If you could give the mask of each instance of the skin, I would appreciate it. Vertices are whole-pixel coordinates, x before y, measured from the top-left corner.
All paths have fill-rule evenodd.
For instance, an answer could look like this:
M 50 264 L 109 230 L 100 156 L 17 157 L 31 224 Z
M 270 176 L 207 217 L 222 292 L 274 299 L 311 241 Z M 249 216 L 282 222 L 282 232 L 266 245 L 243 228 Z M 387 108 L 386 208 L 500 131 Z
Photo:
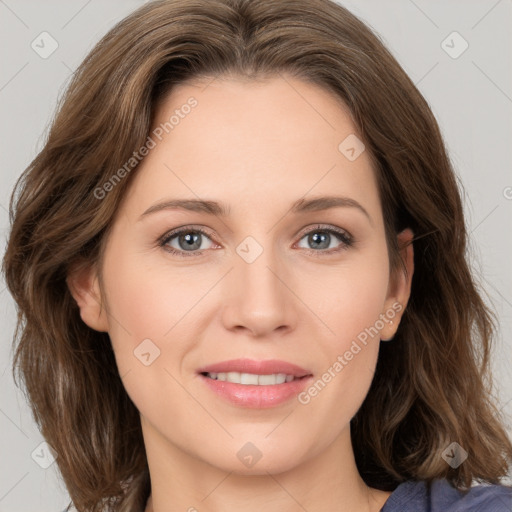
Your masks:
M 390 493 L 367 488 L 357 471 L 350 439 L 350 421 L 364 400 L 374 374 L 380 339 L 390 339 L 395 333 L 409 297 L 413 270 L 413 246 L 409 244 L 401 252 L 409 274 L 390 272 L 383 220 L 375 175 L 366 150 L 353 162 L 337 149 L 341 141 L 357 131 L 345 107 L 331 93 L 300 80 L 284 75 L 258 82 L 226 77 L 180 84 L 158 106 L 154 127 L 165 121 L 193 95 L 199 103 L 150 152 L 138 168 L 114 220 L 102 263 L 102 281 L 95 268 L 69 275 L 68 284 L 80 308 L 82 320 L 93 329 L 109 333 L 124 386 L 140 413 L 153 490 L 145 512 L 163 512 L 171 510 L 296 512 L 305 510 L 379 511 Z M 305 405 L 293 399 L 275 408 L 251 410 L 235 406 L 214 394 L 195 373 L 200 366 L 234 358 L 283 359 L 308 369 L 318 379 L 348 349 L 359 333 L 376 324 L 397 302 L 403 307 L 322 390 Z M 179 257 L 159 246 L 156 239 L 172 229 L 185 226 L 208 231 L 195 255 Z M 139 216 L 153 204 L 168 198 L 212 199 L 230 206 L 228 217 L 175 209 Z M 370 220 L 356 207 L 343 207 L 297 214 L 288 211 L 295 200 L 327 195 L 346 196 L 359 202 L 369 214 Z M 344 243 L 332 234 L 328 248 L 317 248 L 307 235 L 330 227 L 343 229 L 353 237 L 355 244 L 336 252 Z M 160 349 L 160 355 L 147 367 L 134 356 L 134 351 L 147 337 Z M 264 251 L 250 264 L 235 251 L 247 236 L 253 237 Z M 251 468 L 241 463 L 236 453 L 250 441 L 263 455 Z M 168 245 L 185 253 L 187 244 L 175 237 Z M 400 245 L 412 240 L 413 233 L 408 229 L 398 235 Z

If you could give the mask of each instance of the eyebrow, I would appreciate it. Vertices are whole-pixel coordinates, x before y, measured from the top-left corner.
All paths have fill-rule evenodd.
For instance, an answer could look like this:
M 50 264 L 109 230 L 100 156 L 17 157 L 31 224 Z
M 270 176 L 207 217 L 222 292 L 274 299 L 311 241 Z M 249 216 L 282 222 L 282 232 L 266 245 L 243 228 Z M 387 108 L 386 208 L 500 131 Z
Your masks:
M 153 213 L 164 210 L 182 209 L 222 217 L 227 217 L 230 213 L 230 207 L 218 202 L 209 200 L 189 199 L 170 199 L 155 204 L 151 206 L 140 216 L 139 221 Z M 352 198 L 335 196 L 323 196 L 306 200 L 302 198 L 294 202 L 290 210 L 293 214 L 322 211 L 339 207 L 344 207 L 355 208 L 362 212 L 367 218 L 372 225 L 373 223 L 371 217 L 365 208 L 358 202 Z

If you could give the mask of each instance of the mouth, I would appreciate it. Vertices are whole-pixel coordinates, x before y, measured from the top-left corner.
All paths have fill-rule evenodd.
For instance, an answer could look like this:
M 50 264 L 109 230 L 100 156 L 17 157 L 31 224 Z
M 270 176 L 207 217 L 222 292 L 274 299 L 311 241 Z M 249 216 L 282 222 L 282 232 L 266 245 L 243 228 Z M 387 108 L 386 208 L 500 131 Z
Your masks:
M 250 408 L 264 408 L 275 407 L 290 400 L 304 389 L 313 377 L 312 373 L 299 366 L 283 361 L 276 360 L 258 361 L 246 359 L 238 359 L 214 364 L 199 369 L 197 373 L 210 390 L 231 404 L 236 406 Z
M 202 372 L 201 375 L 214 380 L 244 385 L 253 385 L 264 386 L 281 384 L 303 379 L 307 377 L 307 375 L 300 377 L 283 373 L 271 374 L 258 374 L 234 372 Z

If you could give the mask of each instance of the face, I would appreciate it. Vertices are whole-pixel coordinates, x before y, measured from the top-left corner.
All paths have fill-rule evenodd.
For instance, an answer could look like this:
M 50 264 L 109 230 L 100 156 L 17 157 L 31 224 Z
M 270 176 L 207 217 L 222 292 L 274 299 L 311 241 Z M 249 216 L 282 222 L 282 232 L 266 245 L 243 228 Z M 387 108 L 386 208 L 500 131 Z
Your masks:
M 375 174 L 346 108 L 329 92 L 297 79 L 280 77 L 257 83 L 228 79 L 182 84 L 159 104 L 147 155 L 136 172 L 116 217 L 105 248 L 101 288 L 94 271 L 73 286 L 89 287 L 88 294 L 75 293 L 84 321 L 96 330 L 108 331 L 125 389 L 140 412 L 146 442 L 173 453 L 180 453 L 228 471 L 256 474 L 284 471 L 312 459 L 339 439 L 349 439 L 349 422 L 359 408 L 372 382 L 380 341 L 393 336 L 407 301 L 410 283 L 403 278 L 391 279 L 384 228 Z M 106 307 L 100 311 L 94 296 L 100 297 Z M 262 458 L 251 466 L 248 456 Z M 170 201 L 189 201 L 180 206 Z

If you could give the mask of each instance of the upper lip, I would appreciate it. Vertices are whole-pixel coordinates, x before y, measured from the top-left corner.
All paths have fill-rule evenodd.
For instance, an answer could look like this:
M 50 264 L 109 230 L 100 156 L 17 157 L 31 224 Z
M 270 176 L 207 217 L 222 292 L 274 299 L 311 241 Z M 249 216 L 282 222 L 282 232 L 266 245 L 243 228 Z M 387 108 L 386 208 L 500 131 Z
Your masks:
M 233 372 L 248 373 L 262 375 L 276 374 L 280 373 L 297 377 L 301 377 L 311 375 L 311 372 L 297 365 L 281 360 L 264 360 L 260 361 L 249 359 L 235 359 L 224 361 L 209 365 L 198 369 L 198 373 L 210 373 Z

